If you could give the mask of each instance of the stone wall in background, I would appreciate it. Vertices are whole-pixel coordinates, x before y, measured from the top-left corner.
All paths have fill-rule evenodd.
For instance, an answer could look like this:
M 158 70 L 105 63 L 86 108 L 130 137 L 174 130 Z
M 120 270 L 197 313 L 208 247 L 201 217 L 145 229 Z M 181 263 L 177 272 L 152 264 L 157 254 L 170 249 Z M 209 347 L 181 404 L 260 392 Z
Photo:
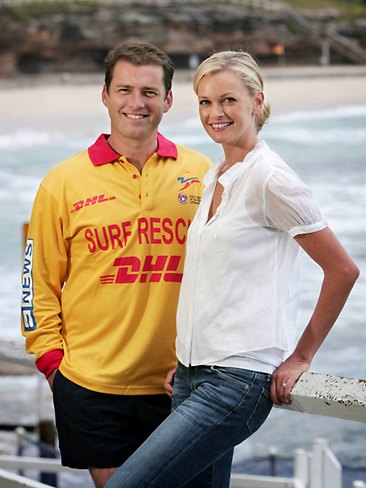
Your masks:
M 32 5 L 12 6 L 0 4 L 0 76 L 15 76 L 19 74 L 41 73 L 93 72 L 103 70 L 103 61 L 107 51 L 122 40 L 146 40 L 165 50 L 173 59 L 177 68 L 188 68 L 191 54 L 200 59 L 217 50 L 228 49 L 247 49 L 263 63 L 272 65 L 285 60 L 287 64 L 301 64 L 318 63 L 321 54 L 319 38 L 309 34 L 306 28 L 287 14 L 286 10 L 262 11 L 236 4 L 193 2 L 173 2 L 160 5 L 156 2 L 118 4 L 78 3 L 40 3 Z M 327 13 L 307 20 L 316 24 L 318 31 L 336 19 L 336 12 Z M 343 27 L 354 32 L 354 28 L 347 25 Z M 336 58 L 340 62 L 346 61 L 342 57 Z

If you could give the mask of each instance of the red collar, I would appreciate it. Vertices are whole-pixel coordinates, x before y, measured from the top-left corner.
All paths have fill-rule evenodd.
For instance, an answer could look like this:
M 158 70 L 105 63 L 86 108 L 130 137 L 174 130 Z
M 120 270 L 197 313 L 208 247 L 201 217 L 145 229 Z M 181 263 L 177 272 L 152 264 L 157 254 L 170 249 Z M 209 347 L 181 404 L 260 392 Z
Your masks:
M 116 161 L 121 155 L 114 151 L 107 141 L 109 134 L 101 134 L 95 142 L 95 143 L 88 148 L 88 153 L 93 165 L 98 166 L 106 164 L 112 162 Z M 158 145 L 157 154 L 162 157 L 166 158 L 170 158 L 177 159 L 178 153 L 176 145 L 172 142 L 167 139 L 158 132 L 157 137 Z

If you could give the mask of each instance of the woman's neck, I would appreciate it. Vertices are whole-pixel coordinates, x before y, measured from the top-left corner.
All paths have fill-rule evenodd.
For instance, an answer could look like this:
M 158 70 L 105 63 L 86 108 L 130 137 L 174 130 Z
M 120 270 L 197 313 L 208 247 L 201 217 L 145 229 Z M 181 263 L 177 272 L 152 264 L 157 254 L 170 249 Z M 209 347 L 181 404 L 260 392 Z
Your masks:
M 258 143 L 258 139 L 257 139 L 249 144 L 242 147 L 228 146 L 223 146 L 226 164 L 226 168 L 234 165 L 235 163 L 243 161 L 249 152 L 251 152 Z

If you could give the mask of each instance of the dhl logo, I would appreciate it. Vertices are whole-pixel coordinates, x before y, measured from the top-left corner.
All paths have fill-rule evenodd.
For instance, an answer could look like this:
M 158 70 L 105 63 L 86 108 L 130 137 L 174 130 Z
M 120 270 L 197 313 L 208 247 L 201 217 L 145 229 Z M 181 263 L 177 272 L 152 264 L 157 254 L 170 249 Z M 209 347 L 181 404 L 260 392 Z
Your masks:
M 142 263 L 137 256 L 132 256 L 116 258 L 113 265 L 118 268 L 117 274 L 105 275 L 100 277 L 101 284 L 116 284 L 158 282 L 162 280 L 165 282 L 175 282 L 180 283 L 183 275 L 177 271 L 180 262 L 181 256 L 172 256 L 162 255 L 154 257 L 148 254 Z
M 90 197 L 89 197 L 84 200 L 80 200 L 72 205 L 72 209 L 69 211 L 72 213 L 76 212 L 86 207 L 100 203 L 101 203 L 116 199 L 116 196 L 106 197 L 105 194 L 99 194 L 101 195 L 97 195 Z

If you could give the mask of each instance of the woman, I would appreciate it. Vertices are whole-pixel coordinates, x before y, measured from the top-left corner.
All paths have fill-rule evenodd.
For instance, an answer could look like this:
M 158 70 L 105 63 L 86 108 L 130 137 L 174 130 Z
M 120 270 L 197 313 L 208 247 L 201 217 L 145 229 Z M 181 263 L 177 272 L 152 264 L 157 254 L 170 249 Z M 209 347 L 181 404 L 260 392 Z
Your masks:
M 214 141 L 222 145 L 225 157 L 223 162 L 210 170 L 205 179 L 206 186 L 200 207 L 189 231 L 186 259 L 177 315 L 177 355 L 179 361 L 174 380 L 172 413 L 111 479 L 106 488 L 179 487 L 228 488 L 234 446 L 246 439 L 263 424 L 273 404 L 290 403 L 290 391 L 298 377 L 309 368 L 311 361 L 339 315 L 358 275 L 358 269 L 329 228 L 311 198 L 310 191 L 292 170 L 262 141 L 258 141 L 258 133 L 269 116 L 269 108 L 265 100 L 262 80 L 257 64 L 248 53 L 230 51 L 213 54 L 197 68 L 194 79 L 194 88 L 198 97 L 200 118 L 205 130 Z M 292 347 L 298 293 L 296 269 L 299 246 L 323 269 L 324 277 L 315 309 L 296 347 Z M 168 395 L 171 391 L 172 371 L 165 385 Z

